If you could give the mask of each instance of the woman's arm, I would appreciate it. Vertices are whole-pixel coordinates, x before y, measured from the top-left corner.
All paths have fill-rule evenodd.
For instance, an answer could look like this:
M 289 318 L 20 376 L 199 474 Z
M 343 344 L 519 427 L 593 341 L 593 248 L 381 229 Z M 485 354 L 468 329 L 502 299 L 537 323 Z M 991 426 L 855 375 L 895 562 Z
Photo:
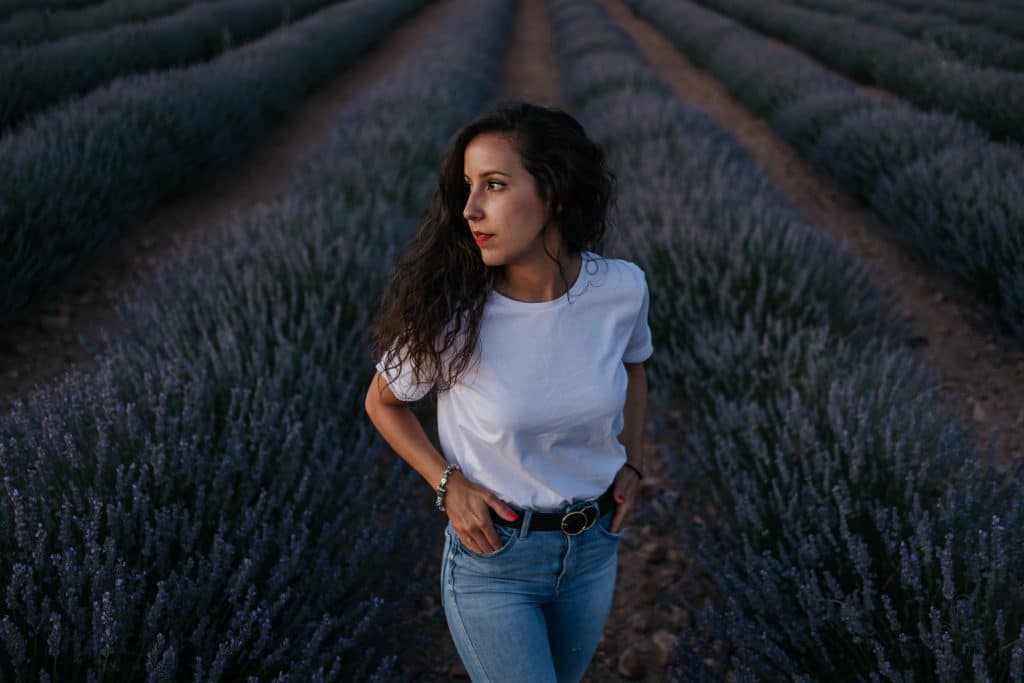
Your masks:
M 377 372 L 366 395 L 364 404 L 367 415 L 377 430 L 396 453 L 420 474 L 430 486 L 432 490 L 436 488 L 448 463 L 432 444 L 418 419 L 406 403 L 395 397 L 380 372 Z
M 443 455 L 431 443 L 419 420 L 408 406 L 394 395 L 378 370 L 365 397 L 365 409 L 370 420 L 393 450 L 426 480 L 435 491 L 448 464 Z M 461 542 L 473 551 L 481 553 L 491 552 L 500 548 L 500 540 L 495 531 L 488 509 L 492 509 L 507 520 L 514 520 L 517 513 L 488 489 L 465 478 L 461 471 L 453 471 L 447 485 L 445 500 L 446 513 Z

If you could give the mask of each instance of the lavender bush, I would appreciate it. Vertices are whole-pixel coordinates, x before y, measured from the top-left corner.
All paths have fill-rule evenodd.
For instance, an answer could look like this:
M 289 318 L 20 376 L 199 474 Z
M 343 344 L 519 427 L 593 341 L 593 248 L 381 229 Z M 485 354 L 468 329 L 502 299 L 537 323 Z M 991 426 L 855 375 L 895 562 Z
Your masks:
M 504 0 L 461 0 L 397 71 L 352 102 L 284 198 L 247 218 L 239 217 L 178 259 L 160 266 L 152 282 L 127 296 L 118 309 L 132 333 L 108 339 L 96 372 L 69 374 L 60 385 L 42 388 L 0 421 L 0 575 L 7 598 L 0 613 L 0 678 L 52 680 L 397 681 L 420 680 L 402 661 L 426 647 L 422 618 L 410 615 L 433 582 L 419 562 L 433 542 L 418 513 L 431 501 L 424 485 L 404 462 L 373 457 L 385 447 L 366 417 L 361 400 L 373 372 L 364 336 L 383 270 L 411 231 L 433 188 L 429 182 L 448 136 L 493 95 L 514 3 Z
M 780 106 L 773 114 L 771 123 L 778 134 L 798 149 L 804 151 L 813 150 L 816 141 L 843 117 L 866 111 L 879 111 L 876 101 L 865 97 L 854 89 L 826 88 L 818 94 L 803 94 L 798 98 Z
M 689 516 L 679 534 L 720 592 L 722 603 L 701 616 L 707 637 L 721 639 L 735 680 L 964 680 L 1023 680 L 1024 659 L 1024 465 L 1004 477 L 978 464 L 976 449 L 952 407 L 936 398 L 936 379 L 921 372 L 899 347 L 907 331 L 886 317 L 890 302 L 863 278 L 865 270 L 834 243 L 811 232 L 779 201 L 751 159 L 722 131 L 664 91 L 649 90 L 640 98 L 613 87 L 582 105 L 580 115 L 606 148 L 613 168 L 622 168 L 618 220 L 629 227 L 628 252 L 644 267 L 652 286 L 651 325 L 658 346 L 650 365 L 650 385 L 659 405 L 681 406 L 685 452 L 668 454 Z M 553 0 L 556 46 L 572 32 L 604 31 L 609 19 L 599 3 Z M 567 92 L 588 92 L 605 78 L 596 60 L 562 61 Z M 603 53 L 609 63 L 636 68 L 638 79 L 649 79 L 649 68 L 625 38 L 617 54 Z M 684 646 L 674 680 L 709 680 L 713 677 Z M 681 644 L 701 643 L 701 633 L 682 633 Z
M 864 107 L 859 111 L 842 113 L 818 138 L 809 156 L 810 161 L 820 167 L 826 167 L 843 190 L 864 201 L 871 201 L 876 185 L 888 175 L 878 173 L 879 168 L 900 169 L 937 152 L 957 148 L 976 149 L 980 131 L 976 126 L 956 118 L 940 114 L 918 112 L 907 106 Z M 990 154 L 1001 150 L 997 147 L 986 151 Z
M 911 253 L 920 260 L 932 262 L 967 285 L 971 291 L 988 293 L 989 302 L 997 313 L 988 318 L 992 325 L 1003 323 L 1005 316 L 1024 312 L 1024 268 L 1021 261 L 1024 250 L 1024 176 L 1020 171 L 1022 162 L 1020 152 L 1009 150 L 987 150 L 969 145 L 938 150 L 903 167 L 898 172 L 881 177 L 872 195 L 872 203 L 901 228 L 903 242 Z M 1014 324 L 1018 339 L 1024 337 L 1024 319 L 1018 318 Z M 992 178 L 1005 178 L 1007 182 L 993 183 Z M 974 230 L 965 230 L 962 226 L 973 226 Z
M 604 51 L 616 52 L 622 40 L 621 30 L 616 26 L 608 25 L 606 26 L 594 26 L 594 31 L 580 32 L 572 32 L 564 36 L 563 43 L 560 47 L 561 53 L 567 56 L 573 62 L 589 53 Z M 566 6 L 563 21 L 572 22 L 575 8 Z M 583 8 L 584 17 L 588 13 L 587 9 Z
M 31 10 L 40 11 L 54 11 L 86 7 L 98 4 L 104 0 L 0 0 L 0 18 L 4 18 L 14 14 Z
M 20 13 L 0 25 L 0 45 L 9 45 L 22 47 L 87 32 L 103 30 L 121 24 L 146 21 L 178 11 L 187 6 L 200 2 L 212 2 L 216 0 L 151 0 L 141 3 L 137 0 L 108 0 L 94 6 L 57 12 L 41 11 Z
M 581 68 L 600 73 L 602 78 L 583 81 L 566 79 L 564 86 L 565 96 L 581 107 L 591 100 L 600 99 L 609 92 L 624 90 L 636 96 L 640 96 L 649 91 L 656 93 L 664 90 L 664 85 L 652 72 L 639 72 L 628 65 L 617 63 L 616 54 L 605 49 L 597 52 L 589 52 L 578 57 L 574 64 L 574 68 Z
M 849 17 L 821 13 L 779 3 L 768 5 L 750 0 L 698 0 L 702 4 L 737 19 L 760 31 L 794 44 L 820 60 L 856 80 L 879 85 L 925 109 L 934 109 L 953 113 L 976 123 L 997 139 L 1024 142 L 1024 74 L 995 68 L 979 68 L 948 57 L 939 49 L 913 40 L 883 27 L 868 25 Z
M 735 97 L 763 116 L 804 154 L 876 210 L 893 228 L 896 238 L 922 262 L 957 277 L 978 303 L 994 334 L 1024 341 L 1024 309 L 1019 308 L 1019 284 L 1024 267 L 1024 254 L 1017 234 L 1004 226 L 1024 225 L 1024 203 L 1017 198 L 1024 179 L 1024 166 L 1000 161 L 1024 155 L 1021 146 L 992 143 L 981 131 L 955 117 L 937 112 L 923 113 L 901 103 L 891 103 L 857 92 L 850 82 L 818 66 L 800 54 L 779 46 L 734 22 L 727 31 L 727 19 L 684 0 L 671 3 L 655 0 L 626 0 L 636 13 L 657 25 L 678 48 L 715 74 Z M 974 190 L 970 212 L 953 210 L 932 191 L 935 186 L 947 187 L 957 173 L 976 173 L 977 159 L 993 159 L 980 166 L 990 173 L 969 186 Z M 891 179 L 902 177 L 902 169 L 915 167 L 917 184 L 903 183 L 900 188 L 905 194 L 897 198 L 888 189 Z M 981 233 L 983 240 L 969 237 Z
M 44 109 L 72 99 L 119 77 L 187 65 L 208 60 L 234 46 L 250 42 L 293 20 L 300 19 L 337 2 L 330 0 L 263 0 L 221 0 L 217 2 L 199 4 L 172 15 L 155 19 L 141 24 L 129 24 L 41 45 L 5 51 L 0 66 L 0 81 L 5 85 L 5 96 L 0 102 L 0 133 L 12 129 Z
M 728 388 L 700 404 L 701 428 L 687 432 L 687 451 L 695 455 L 680 472 L 691 488 L 708 491 L 699 509 L 706 522 L 692 525 L 690 544 L 702 565 L 713 569 L 724 604 L 703 615 L 711 633 L 729 643 L 738 679 L 847 680 L 1024 680 L 1024 578 L 1022 468 L 1007 482 L 975 463 L 966 433 L 950 407 L 935 404 L 935 380 L 918 375 L 907 358 L 872 348 L 855 349 L 811 331 L 801 340 L 785 339 L 787 347 L 811 346 L 800 368 L 791 368 L 792 354 L 783 355 L 788 376 L 798 380 L 754 400 Z M 717 340 L 727 351 L 705 360 L 708 368 L 728 367 L 728 362 L 746 362 L 767 347 L 762 340 L 730 344 Z M 773 353 L 758 358 L 763 365 L 779 362 Z
M 43 114 L 18 132 L 0 139 L 0 224 L 6 227 L 0 234 L 0 328 L 7 325 L 27 309 L 48 299 L 75 268 L 113 242 L 142 218 L 161 200 L 179 193 L 226 166 L 243 151 L 264 138 L 268 127 L 286 117 L 311 91 L 346 67 L 426 0 L 350 0 L 201 66 L 124 78 L 75 102 Z
M 751 50 L 747 41 L 737 39 L 736 34 L 729 35 L 722 33 L 723 40 L 713 50 L 709 58 L 713 70 L 721 75 L 721 79 L 730 91 L 744 91 L 744 102 L 755 111 L 773 111 L 807 94 L 828 92 L 854 95 L 857 91 L 853 84 L 790 51 L 781 49 Z M 780 73 L 786 73 L 786 78 L 765 78 L 765 74 Z M 863 100 L 870 100 L 866 96 L 860 95 Z
M 955 59 L 960 59 L 974 66 L 1003 68 L 1019 71 L 1024 70 L 1024 46 L 1018 41 L 983 26 L 964 24 L 939 14 L 924 11 L 918 12 L 906 12 L 887 4 L 865 0 L 846 2 L 842 0 L 791 0 L 806 9 L 850 16 L 860 21 L 896 30 L 906 36 L 939 48 Z
M 958 2 L 954 0 L 886 0 L 887 4 L 898 6 L 914 12 L 923 11 L 935 12 L 951 18 L 960 23 L 971 25 L 982 25 L 990 29 L 1018 39 L 1024 39 L 1024 15 L 1018 3 L 1011 1 L 1009 6 L 1000 6 L 994 2 Z

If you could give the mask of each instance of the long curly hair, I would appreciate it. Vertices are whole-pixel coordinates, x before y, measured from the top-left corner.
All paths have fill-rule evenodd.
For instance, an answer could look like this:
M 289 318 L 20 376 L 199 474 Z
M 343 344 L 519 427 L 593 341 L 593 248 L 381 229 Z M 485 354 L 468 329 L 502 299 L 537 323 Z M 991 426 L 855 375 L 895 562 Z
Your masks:
M 454 135 L 440 165 L 437 189 L 415 235 L 397 265 L 380 300 L 372 330 L 374 363 L 388 355 L 387 370 L 412 362 L 415 382 L 438 382 L 429 392 L 449 390 L 467 369 L 478 342 L 484 304 L 504 266 L 486 266 L 462 212 L 469 196 L 463 177 L 465 148 L 478 134 L 497 133 L 509 138 L 520 156 L 525 169 L 535 178 L 541 198 L 557 224 L 572 257 L 585 250 L 601 253 L 611 206 L 615 198 L 616 177 L 607 167 L 603 149 L 588 137 L 582 125 L 565 111 L 520 101 L 502 102 L 469 122 Z M 568 284 L 561 260 L 547 253 L 557 264 L 567 290 Z

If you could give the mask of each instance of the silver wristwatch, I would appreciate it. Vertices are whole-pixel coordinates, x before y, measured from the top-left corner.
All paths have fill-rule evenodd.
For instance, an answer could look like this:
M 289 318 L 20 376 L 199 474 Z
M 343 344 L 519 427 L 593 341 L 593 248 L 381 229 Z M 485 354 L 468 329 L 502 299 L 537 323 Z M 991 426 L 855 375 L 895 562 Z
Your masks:
M 437 498 L 436 496 L 435 505 L 440 511 L 445 511 L 444 498 L 447 490 L 446 486 L 448 482 L 449 476 L 452 471 L 457 470 L 461 471 L 461 467 L 459 465 L 452 463 L 447 466 L 441 478 L 440 483 L 436 490 Z

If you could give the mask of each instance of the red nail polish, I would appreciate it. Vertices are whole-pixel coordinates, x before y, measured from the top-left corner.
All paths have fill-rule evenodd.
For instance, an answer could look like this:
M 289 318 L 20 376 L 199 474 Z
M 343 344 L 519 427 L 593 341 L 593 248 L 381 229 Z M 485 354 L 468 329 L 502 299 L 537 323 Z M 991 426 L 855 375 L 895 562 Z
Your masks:
M 512 521 L 514 521 L 518 519 L 518 514 L 514 512 L 512 512 Z

